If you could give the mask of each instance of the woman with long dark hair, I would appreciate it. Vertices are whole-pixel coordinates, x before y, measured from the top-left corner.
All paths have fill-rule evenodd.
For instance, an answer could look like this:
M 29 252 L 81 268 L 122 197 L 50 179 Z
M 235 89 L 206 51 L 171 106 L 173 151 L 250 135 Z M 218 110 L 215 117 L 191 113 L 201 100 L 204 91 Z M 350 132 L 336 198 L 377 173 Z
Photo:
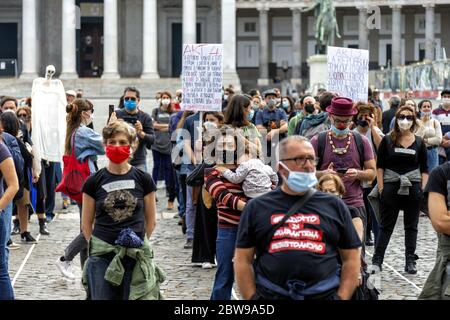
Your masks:
M 105 154 L 101 135 L 87 126 L 92 123 L 94 109 L 92 103 L 84 99 L 76 99 L 66 107 L 67 117 L 67 126 L 65 144 L 65 155 L 71 155 L 73 152 L 75 156 L 80 162 L 88 161 L 91 175 L 96 172 L 94 162 L 96 159 L 97 155 Z M 79 253 L 82 268 L 87 258 L 87 242 L 81 232 L 66 248 L 64 254 L 55 262 L 58 268 L 64 276 L 70 279 L 75 278 L 71 270 L 71 264 L 76 255 Z M 82 203 L 78 203 L 80 211 L 80 222 L 81 220 Z
M 420 205 L 423 195 L 422 191 L 427 182 L 428 176 L 426 143 L 422 139 L 414 134 L 418 125 L 414 108 L 407 106 L 402 106 L 396 111 L 394 129 L 383 138 L 378 149 L 377 160 L 377 171 L 378 191 L 381 196 L 380 203 L 380 231 L 372 260 L 372 272 L 381 271 L 384 256 L 397 220 L 400 209 L 404 212 L 403 216 L 405 233 L 405 271 L 411 274 L 417 273 L 416 264 L 418 257 L 415 253 L 416 249 Z

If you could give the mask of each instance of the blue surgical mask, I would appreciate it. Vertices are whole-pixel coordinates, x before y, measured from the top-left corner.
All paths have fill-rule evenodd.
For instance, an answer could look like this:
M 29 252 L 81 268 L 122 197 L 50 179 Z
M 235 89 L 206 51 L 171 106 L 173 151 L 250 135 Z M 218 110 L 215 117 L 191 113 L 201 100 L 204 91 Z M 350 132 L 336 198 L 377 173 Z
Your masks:
M 290 190 L 300 193 L 305 192 L 316 185 L 317 185 L 318 181 L 315 172 L 305 172 L 291 171 L 284 163 L 280 162 L 280 163 L 285 169 L 289 171 L 289 176 L 285 180 Z
M 247 118 L 248 121 L 252 121 L 252 120 L 254 116 L 255 111 L 253 109 L 248 113 Z
M 350 129 L 348 127 L 344 129 L 341 129 L 343 130 L 336 128 L 333 124 L 331 127 L 332 132 L 339 136 L 346 135 L 350 132 Z
M 431 117 L 431 112 L 425 112 L 421 111 L 420 113 L 422 118 L 426 116 Z
M 133 111 L 135 110 L 137 106 L 137 102 L 136 101 L 128 100 L 126 101 L 124 101 L 124 105 L 125 109 L 129 111 Z
M 289 102 L 285 101 L 283 101 L 282 106 L 284 109 L 288 109 L 290 107 Z

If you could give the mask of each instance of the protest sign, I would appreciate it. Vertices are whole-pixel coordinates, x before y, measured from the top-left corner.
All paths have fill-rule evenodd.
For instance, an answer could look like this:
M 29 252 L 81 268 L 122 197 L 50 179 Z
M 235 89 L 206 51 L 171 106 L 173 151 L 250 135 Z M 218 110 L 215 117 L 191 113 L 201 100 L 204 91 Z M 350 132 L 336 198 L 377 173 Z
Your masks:
M 182 110 L 201 111 L 222 111 L 222 60 L 223 44 L 183 44 L 182 67 L 182 83 L 183 97 Z
M 340 96 L 344 96 L 350 98 L 356 102 L 360 101 L 367 102 L 368 96 L 368 82 L 369 50 L 364 50 L 336 47 L 328 46 L 327 51 L 328 91 L 335 92 Z

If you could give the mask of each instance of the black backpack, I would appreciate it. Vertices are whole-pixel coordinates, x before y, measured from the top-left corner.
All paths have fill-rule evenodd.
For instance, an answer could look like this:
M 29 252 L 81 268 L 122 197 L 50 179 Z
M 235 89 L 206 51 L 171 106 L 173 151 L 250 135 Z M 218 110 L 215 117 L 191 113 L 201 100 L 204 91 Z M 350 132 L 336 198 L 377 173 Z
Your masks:
M 321 132 L 318 136 L 317 152 L 318 158 L 318 162 L 316 168 L 319 171 L 323 162 L 323 158 L 324 157 L 320 156 L 324 154 L 328 131 L 324 131 L 326 132 Z M 360 166 L 362 170 L 364 167 L 364 145 L 361 134 L 357 132 L 352 132 L 355 139 L 356 144 L 358 151 L 360 159 Z

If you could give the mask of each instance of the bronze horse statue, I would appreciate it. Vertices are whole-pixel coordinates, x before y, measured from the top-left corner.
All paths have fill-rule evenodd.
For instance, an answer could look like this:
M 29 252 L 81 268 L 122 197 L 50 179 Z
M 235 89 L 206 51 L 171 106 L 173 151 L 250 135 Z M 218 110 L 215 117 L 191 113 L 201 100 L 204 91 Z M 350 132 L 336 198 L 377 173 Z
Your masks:
M 315 36 L 319 48 L 323 49 L 318 51 L 324 51 L 325 47 L 329 45 L 333 45 L 335 33 L 338 38 L 340 38 L 339 29 L 336 18 L 336 12 L 332 0 L 315 0 L 313 4 L 309 7 L 302 10 L 302 12 L 306 12 L 314 9 L 315 13 L 314 15 L 316 20 L 315 27 Z M 321 53 L 326 53 L 324 52 L 318 52 Z

